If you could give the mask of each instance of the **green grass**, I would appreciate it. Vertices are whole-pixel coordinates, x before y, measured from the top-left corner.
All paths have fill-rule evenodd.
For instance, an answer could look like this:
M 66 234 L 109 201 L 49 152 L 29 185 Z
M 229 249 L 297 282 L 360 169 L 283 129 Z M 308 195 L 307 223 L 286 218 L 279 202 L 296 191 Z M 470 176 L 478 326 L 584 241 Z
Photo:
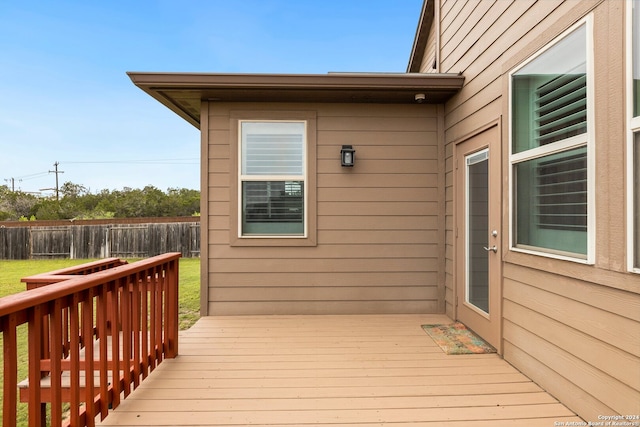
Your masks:
M 92 260 L 79 260 L 57 259 L 55 260 L 11 260 L 0 261 L 0 297 L 20 292 L 25 289 L 25 284 L 20 282 L 20 278 L 85 263 Z M 200 299 L 200 258 L 181 258 L 179 266 L 179 321 L 180 329 L 187 329 L 199 319 Z M 27 333 L 26 324 L 18 328 L 18 380 L 26 378 L 28 369 L 27 350 Z M 18 404 L 17 425 L 28 425 L 26 404 Z M 3 384 L 4 374 L 2 369 L 3 363 L 3 355 L 0 351 L 0 385 Z M 2 409 L 0 405 L 0 426 L 2 423 Z M 0 386 L 0 401 L 2 401 L 3 390 Z M 0 348 L 3 348 L 3 340 L 0 334 Z M 128 260 L 133 263 L 136 260 Z
M 179 266 L 179 281 L 180 285 L 179 292 L 179 326 L 181 330 L 189 329 L 200 317 L 200 258 L 181 258 Z

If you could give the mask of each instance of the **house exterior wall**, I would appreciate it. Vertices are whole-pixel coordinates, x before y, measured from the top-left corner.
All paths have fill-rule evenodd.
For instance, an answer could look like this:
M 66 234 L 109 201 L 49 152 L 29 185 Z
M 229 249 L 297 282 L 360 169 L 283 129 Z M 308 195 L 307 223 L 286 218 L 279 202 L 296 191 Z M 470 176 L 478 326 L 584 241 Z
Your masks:
M 454 289 L 453 142 L 492 122 L 501 119 L 503 170 L 502 260 L 503 356 L 511 363 L 585 419 L 597 421 L 599 415 L 640 414 L 640 276 L 627 272 L 626 234 L 625 131 L 625 4 L 621 1 L 532 1 L 472 1 L 440 0 L 435 2 L 438 31 L 426 46 L 435 46 L 435 37 L 439 37 L 440 72 L 462 72 L 465 77 L 465 87 L 445 105 L 446 313 L 455 318 Z M 510 110 L 508 101 L 509 71 L 538 51 L 572 25 L 590 13 L 593 17 L 595 72 L 595 145 L 596 167 L 595 179 L 596 229 L 595 261 L 592 265 L 512 251 L 509 246 L 509 125 Z M 429 60 L 424 60 L 422 72 L 429 72 Z
M 209 195 L 202 214 L 203 259 L 203 312 L 212 315 L 256 314 L 435 313 L 444 311 L 443 262 L 444 219 L 443 192 L 442 107 L 429 105 L 228 103 L 204 103 L 202 117 L 203 158 L 208 158 L 202 189 Z M 276 113 L 286 118 L 286 111 L 301 112 L 314 120 L 316 147 L 310 146 L 310 170 L 315 169 L 313 186 L 310 190 L 316 213 L 309 221 L 314 241 L 301 245 L 294 239 L 282 239 L 278 242 L 237 238 L 236 151 L 238 117 L 250 118 L 254 111 L 258 120 Z M 340 149 L 343 144 L 353 145 L 356 152 L 356 167 L 346 168 L 340 166 Z

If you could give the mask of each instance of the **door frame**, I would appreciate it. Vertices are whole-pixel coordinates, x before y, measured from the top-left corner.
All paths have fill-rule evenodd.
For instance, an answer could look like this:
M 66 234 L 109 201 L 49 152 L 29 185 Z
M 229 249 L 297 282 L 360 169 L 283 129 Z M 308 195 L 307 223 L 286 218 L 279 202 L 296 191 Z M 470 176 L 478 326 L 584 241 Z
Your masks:
M 465 325 L 478 334 L 496 348 L 499 354 L 502 354 L 503 332 L 502 301 L 504 239 L 507 238 L 503 223 L 503 190 L 504 180 L 502 154 L 502 132 L 501 119 L 499 118 L 453 141 L 453 166 L 454 198 L 453 202 L 454 252 L 453 293 L 454 318 L 459 321 L 462 313 Z M 497 247 L 498 253 L 489 253 L 491 276 L 495 279 L 490 286 L 491 291 L 489 297 L 490 315 L 485 315 L 465 302 L 465 284 L 466 261 L 465 228 L 460 229 L 460 221 L 466 221 L 465 197 L 466 193 L 466 182 L 459 182 L 459 168 L 466 169 L 465 158 L 467 154 L 480 151 L 487 147 L 489 151 L 489 205 L 490 209 L 489 230 L 498 230 L 498 236 L 488 245 Z M 479 143 L 480 148 L 470 150 L 463 144 L 478 138 L 488 138 L 486 144 Z

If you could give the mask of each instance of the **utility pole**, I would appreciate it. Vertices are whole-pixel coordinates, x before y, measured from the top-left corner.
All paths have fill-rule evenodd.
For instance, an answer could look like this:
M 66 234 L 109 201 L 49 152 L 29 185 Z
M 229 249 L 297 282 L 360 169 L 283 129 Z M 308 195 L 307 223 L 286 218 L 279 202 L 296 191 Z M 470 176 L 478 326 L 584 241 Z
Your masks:
M 15 192 L 15 178 L 11 177 L 13 178 L 5 179 L 6 182 L 11 182 L 11 186 L 12 192 Z M 18 180 L 21 181 L 21 180 L 22 179 Z
M 58 175 L 62 173 L 64 173 L 64 171 L 59 171 L 58 169 L 59 163 L 57 160 L 54 164 L 55 170 L 53 171 L 49 170 L 49 173 L 55 173 L 56 177 L 56 184 L 55 188 L 56 194 L 56 200 L 59 201 L 59 184 Z

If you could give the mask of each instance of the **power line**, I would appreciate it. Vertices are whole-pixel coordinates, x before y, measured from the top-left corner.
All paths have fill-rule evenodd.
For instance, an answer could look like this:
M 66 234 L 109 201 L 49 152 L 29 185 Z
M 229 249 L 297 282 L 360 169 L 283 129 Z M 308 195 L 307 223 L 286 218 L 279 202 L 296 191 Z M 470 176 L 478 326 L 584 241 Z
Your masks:
M 186 158 L 178 159 L 174 158 L 172 159 L 153 159 L 131 160 L 115 160 L 93 161 L 64 161 L 65 164 L 199 164 L 199 158 Z
M 34 179 L 41 176 L 47 175 L 50 173 L 47 171 L 43 171 L 45 172 L 40 172 L 38 173 L 20 176 L 15 178 L 21 181 L 25 180 Z

